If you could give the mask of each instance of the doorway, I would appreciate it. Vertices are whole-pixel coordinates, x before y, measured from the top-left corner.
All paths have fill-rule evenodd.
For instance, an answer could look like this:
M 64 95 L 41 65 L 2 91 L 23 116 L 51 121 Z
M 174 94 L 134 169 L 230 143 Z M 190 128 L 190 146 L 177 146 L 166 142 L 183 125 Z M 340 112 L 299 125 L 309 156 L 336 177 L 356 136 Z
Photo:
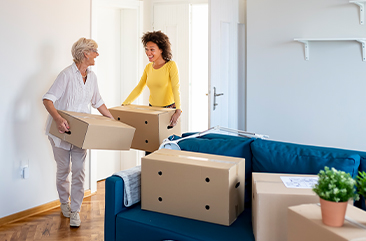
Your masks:
M 180 87 L 182 108 L 183 112 L 181 118 L 182 128 L 182 132 L 197 131 L 207 130 L 208 126 L 208 92 L 208 3 L 193 4 L 181 2 L 158 2 L 153 4 L 153 31 L 161 30 L 168 35 L 172 45 L 173 59 L 178 65 L 180 80 Z
M 190 108 L 189 117 L 189 131 L 202 131 L 208 129 L 208 4 L 191 4 L 191 36 L 190 59 L 191 72 L 190 79 L 190 83 L 189 104 Z

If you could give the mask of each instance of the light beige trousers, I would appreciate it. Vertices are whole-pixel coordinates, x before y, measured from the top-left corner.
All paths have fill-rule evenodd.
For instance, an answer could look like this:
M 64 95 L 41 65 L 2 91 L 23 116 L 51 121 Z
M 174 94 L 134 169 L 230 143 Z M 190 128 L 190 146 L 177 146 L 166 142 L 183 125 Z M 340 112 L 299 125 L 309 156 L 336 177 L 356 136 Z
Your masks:
M 74 212 L 79 212 L 80 210 L 84 195 L 85 166 L 85 161 L 87 150 L 81 149 L 73 145 L 72 144 L 70 150 L 66 150 L 55 146 L 53 140 L 49 137 L 53 150 L 54 158 L 57 164 L 56 180 L 56 184 L 59 197 L 61 203 L 67 203 L 70 197 L 71 203 L 70 201 L 71 211 Z M 71 170 L 71 194 L 70 191 L 70 180 L 69 176 Z

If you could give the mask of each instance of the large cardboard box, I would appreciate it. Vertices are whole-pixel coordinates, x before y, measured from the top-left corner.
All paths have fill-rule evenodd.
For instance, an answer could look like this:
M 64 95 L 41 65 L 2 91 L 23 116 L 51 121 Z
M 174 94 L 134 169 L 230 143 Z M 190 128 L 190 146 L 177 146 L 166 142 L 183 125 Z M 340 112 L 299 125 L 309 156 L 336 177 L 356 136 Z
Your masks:
M 245 163 L 246 159 L 215 155 L 166 149 L 161 149 L 141 159 L 141 208 L 147 210 L 169 214 L 214 223 L 228 226 L 233 223 L 244 209 Z
M 95 149 L 118 150 L 130 150 L 131 145 L 135 130 L 135 128 L 104 116 L 82 113 L 67 111 L 59 111 L 58 112 L 68 123 L 70 128 L 68 133 L 59 133 L 55 122 L 53 119 L 50 129 L 50 134 L 51 134 L 82 149 Z
M 127 124 L 136 128 L 135 135 L 132 142 L 132 148 L 151 152 L 158 150 L 160 145 L 164 139 L 174 134 L 181 136 L 181 130 L 180 121 L 178 121 L 177 125 L 172 128 L 169 128 L 171 116 L 175 113 L 175 109 L 167 108 L 162 108 L 146 106 L 136 105 L 128 105 L 126 106 L 119 106 L 111 108 L 109 110 L 115 119 Z
M 253 230 L 256 241 L 285 241 L 287 238 L 287 207 L 296 205 L 319 202 L 319 197 L 313 192 L 311 188 L 287 188 L 281 178 L 282 177 L 288 177 L 296 183 L 297 178 L 300 178 L 300 183 L 304 183 L 304 181 L 312 181 L 318 176 L 314 175 L 279 174 L 261 173 L 252 173 L 252 220 Z
M 315 204 L 307 204 L 305 205 L 294 206 L 288 208 L 288 241 L 344 241 L 349 240 L 356 241 L 366 240 L 366 212 L 358 208 L 348 204 L 347 208 L 346 217 L 343 227 L 333 227 L 327 226 L 322 223 L 321 210 L 320 206 Z

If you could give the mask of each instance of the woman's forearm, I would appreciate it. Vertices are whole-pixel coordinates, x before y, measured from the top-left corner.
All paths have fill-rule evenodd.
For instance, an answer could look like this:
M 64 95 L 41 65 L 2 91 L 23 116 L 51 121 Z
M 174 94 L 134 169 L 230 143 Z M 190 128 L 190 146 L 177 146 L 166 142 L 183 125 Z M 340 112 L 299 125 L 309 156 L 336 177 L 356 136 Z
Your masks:
M 98 110 L 103 116 L 108 117 L 112 119 L 114 119 L 110 112 L 107 108 L 105 104 L 101 105 L 98 109 L 97 107 Z

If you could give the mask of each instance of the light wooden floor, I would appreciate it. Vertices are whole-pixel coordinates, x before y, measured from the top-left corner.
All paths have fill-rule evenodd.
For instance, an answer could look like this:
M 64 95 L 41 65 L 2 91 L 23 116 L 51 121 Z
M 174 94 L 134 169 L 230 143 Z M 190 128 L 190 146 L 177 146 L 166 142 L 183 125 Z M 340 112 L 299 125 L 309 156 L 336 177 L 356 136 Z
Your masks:
M 77 241 L 95 241 L 104 240 L 104 221 L 105 191 L 105 181 L 100 181 L 97 185 L 97 194 L 90 197 L 85 198 L 80 211 L 81 225 L 79 228 L 70 228 L 69 223 L 69 218 L 64 218 L 59 207 L 49 211 L 24 219 L 20 221 L 4 225 L 0 227 L 0 241 L 16 241 L 45 240 L 59 240 L 64 241 L 68 240 Z

